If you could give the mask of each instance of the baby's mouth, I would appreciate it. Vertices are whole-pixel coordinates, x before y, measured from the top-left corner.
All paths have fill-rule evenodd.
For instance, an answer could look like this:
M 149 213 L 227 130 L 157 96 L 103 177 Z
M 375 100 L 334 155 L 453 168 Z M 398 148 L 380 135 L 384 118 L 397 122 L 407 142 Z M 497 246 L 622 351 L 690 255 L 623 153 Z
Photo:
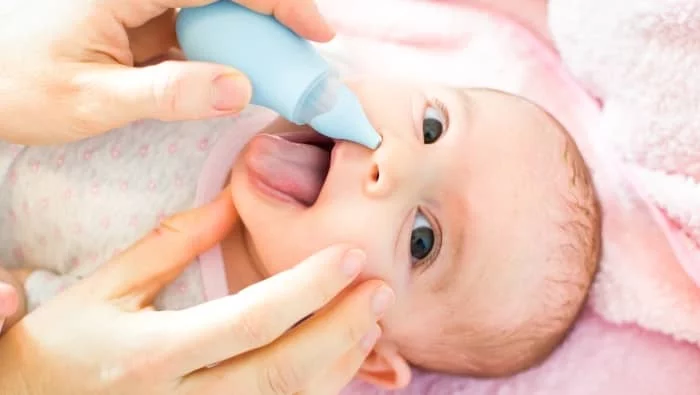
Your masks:
M 284 200 L 290 200 L 307 207 L 312 206 L 319 197 L 330 168 L 330 160 L 331 152 L 334 146 L 334 141 L 309 129 L 306 128 L 280 134 L 258 134 L 250 142 L 245 155 L 245 160 L 254 182 L 259 186 L 262 191 L 273 197 Z

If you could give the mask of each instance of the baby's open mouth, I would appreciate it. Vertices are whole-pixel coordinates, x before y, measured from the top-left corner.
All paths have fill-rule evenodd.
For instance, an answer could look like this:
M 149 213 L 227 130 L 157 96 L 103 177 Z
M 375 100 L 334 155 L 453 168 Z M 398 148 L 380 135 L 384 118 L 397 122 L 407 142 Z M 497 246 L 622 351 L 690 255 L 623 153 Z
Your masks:
M 307 207 L 313 205 L 319 196 L 329 171 L 331 152 L 335 144 L 333 140 L 317 133 L 310 129 L 305 128 L 279 134 L 259 134 L 252 139 L 246 153 L 246 162 L 255 180 L 264 191 L 276 197 L 294 201 Z

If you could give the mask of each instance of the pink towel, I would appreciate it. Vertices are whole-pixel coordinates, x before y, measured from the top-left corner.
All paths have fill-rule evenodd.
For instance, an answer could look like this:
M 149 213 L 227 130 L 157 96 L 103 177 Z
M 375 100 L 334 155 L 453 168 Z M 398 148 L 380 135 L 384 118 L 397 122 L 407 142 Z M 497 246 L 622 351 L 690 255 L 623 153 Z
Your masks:
M 593 295 L 593 305 L 607 318 L 616 322 L 633 322 L 700 345 L 700 119 L 700 0 L 604 0 L 550 0 L 550 26 L 565 64 L 585 87 L 603 103 L 599 122 L 588 134 L 598 152 L 593 165 L 601 179 L 599 189 L 604 210 L 604 257 Z
M 548 0 L 552 39 L 532 31 L 544 25 L 544 0 L 480 0 L 447 1 L 375 0 L 327 0 L 320 4 L 340 33 L 339 40 L 325 49 L 351 72 L 382 74 L 396 78 L 427 80 L 454 86 L 485 86 L 525 96 L 547 109 L 572 133 L 593 171 L 604 212 L 604 254 L 588 308 L 571 337 L 541 366 L 507 380 L 478 380 L 419 372 L 406 394 L 695 394 L 700 386 L 700 272 L 698 244 L 700 240 L 700 117 L 693 112 L 700 110 L 700 15 L 699 0 Z M 381 393 L 356 383 L 347 393 Z M 548 45 L 553 42 L 561 56 Z

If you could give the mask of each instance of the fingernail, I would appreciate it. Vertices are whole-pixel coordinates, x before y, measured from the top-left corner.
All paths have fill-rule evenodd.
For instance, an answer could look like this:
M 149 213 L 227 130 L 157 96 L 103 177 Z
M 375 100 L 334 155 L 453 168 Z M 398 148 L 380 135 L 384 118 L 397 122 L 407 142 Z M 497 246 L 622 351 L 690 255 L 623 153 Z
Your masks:
M 218 77 L 214 80 L 213 97 L 213 106 L 215 110 L 222 111 L 229 111 L 241 109 L 250 102 L 252 91 L 250 83 L 242 74 L 231 73 L 233 74 L 225 74 Z
M 344 274 L 348 277 L 352 278 L 356 276 L 361 270 L 364 264 L 366 257 L 365 253 L 361 250 L 353 249 L 346 252 L 343 258 L 342 265 L 342 269 Z
M 375 323 L 373 327 L 363 336 L 359 343 L 360 347 L 364 352 L 368 353 L 375 345 L 377 341 L 381 335 L 381 329 L 378 324 Z
M 372 310 L 375 315 L 380 316 L 393 304 L 394 298 L 394 294 L 392 290 L 386 285 L 381 285 L 375 292 L 372 298 L 371 305 Z

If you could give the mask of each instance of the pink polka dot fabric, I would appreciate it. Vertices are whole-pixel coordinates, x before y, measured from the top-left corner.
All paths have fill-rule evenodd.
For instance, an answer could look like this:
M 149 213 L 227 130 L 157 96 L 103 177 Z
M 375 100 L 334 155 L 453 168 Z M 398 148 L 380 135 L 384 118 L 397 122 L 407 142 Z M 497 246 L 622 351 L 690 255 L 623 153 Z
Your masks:
M 7 266 L 41 268 L 29 280 L 26 288 L 32 309 L 76 281 L 89 274 L 144 235 L 167 216 L 207 202 L 221 190 L 237 153 L 250 136 L 271 119 L 269 112 L 253 108 L 238 116 L 205 121 L 172 123 L 141 121 L 99 137 L 68 145 L 45 147 L 23 147 L 0 144 L 0 170 L 6 175 L 0 196 L 0 244 L 9 248 L 0 249 L 0 260 Z M 156 306 L 165 309 L 180 309 L 225 294 L 225 284 L 211 291 L 204 284 L 213 282 L 203 278 L 202 264 L 216 285 L 225 277 L 223 263 L 219 256 L 210 252 L 192 264 L 180 278 L 159 296 Z

